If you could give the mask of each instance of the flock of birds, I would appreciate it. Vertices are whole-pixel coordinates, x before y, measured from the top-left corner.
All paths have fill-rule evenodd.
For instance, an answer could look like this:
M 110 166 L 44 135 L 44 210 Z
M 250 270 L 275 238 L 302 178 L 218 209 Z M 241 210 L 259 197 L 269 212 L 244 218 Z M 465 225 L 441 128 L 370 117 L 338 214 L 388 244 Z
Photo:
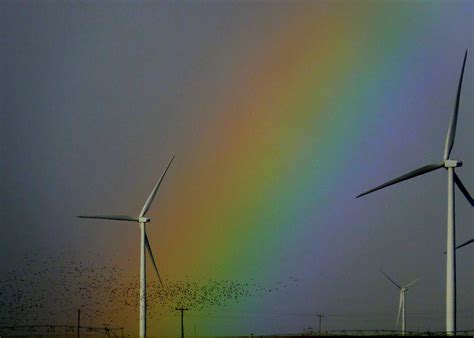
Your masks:
M 136 311 L 138 307 L 139 281 L 138 273 L 131 277 L 125 273 L 124 269 L 114 264 L 112 258 L 102 264 L 93 263 L 101 259 L 78 259 L 62 251 L 57 255 L 41 258 L 36 254 L 24 256 L 25 264 L 18 264 L 22 268 L 13 270 L 0 279 L 0 327 L 31 324 L 73 324 L 77 317 L 77 310 L 81 308 L 81 322 L 88 325 L 115 326 L 122 323 L 116 321 Z M 272 285 L 266 285 L 253 280 L 245 281 L 208 279 L 203 281 L 192 280 L 188 277 L 182 280 L 163 279 L 163 284 L 149 280 L 147 288 L 147 310 L 152 319 L 154 315 L 176 313 L 176 307 L 186 307 L 193 311 L 211 311 L 217 307 L 221 307 L 236 303 L 246 297 L 257 297 L 288 288 L 297 284 L 299 279 L 290 276 L 287 281 L 279 281 Z
M 82 308 L 87 309 L 82 316 L 85 321 L 92 321 L 104 316 L 102 308 L 107 295 L 113 285 L 119 282 L 123 271 L 117 267 L 96 264 L 91 261 L 85 262 L 74 259 L 62 252 L 57 255 L 41 258 L 35 255 L 24 256 L 25 262 L 0 280 L 0 325 L 19 325 L 35 323 L 70 323 L 77 315 L 77 309 Z M 106 317 L 101 319 L 110 320 Z
M 184 280 L 164 280 L 162 285 L 157 282 L 148 283 L 147 306 L 147 310 L 151 313 L 171 313 L 175 311 L 177 306 L 191 309 L 194 311 L 206 311 L 214 307 L 224 307 L 228 305 L 232 302 L 238 303 L 243 297 L 258 297 L 270 292 L 274 292 L 288 288 L 288 286 L 298 282 L 298 279 L 291 276 L 287 282 L 278 281 L 272 286 L 265 285 L 258 283 L 252 279 L 247 282 L 232 280 L 221 280 L 209 279 L 205 281 L 198 281 L 192 280 L 187 276 Z M 135 283 L 131 283 L 125 288 L 121 287 L 113 290 L 112 293 L 119 296 L 119 299 L 127 300 L 127 304 L 130 299 L 135 302 L 131 305 L 137 309 L 139 300 L 137 296 L 139 285 L 138 281 Z

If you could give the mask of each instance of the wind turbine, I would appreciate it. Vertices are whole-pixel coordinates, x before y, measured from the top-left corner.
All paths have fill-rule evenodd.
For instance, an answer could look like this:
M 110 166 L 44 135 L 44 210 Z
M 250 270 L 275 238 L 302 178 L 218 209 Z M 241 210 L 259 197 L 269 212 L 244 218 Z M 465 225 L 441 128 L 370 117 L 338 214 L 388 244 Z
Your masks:
M 147 199 L 138 217 L 123 215 L 105 215 L 83 216 L 76 216 L 82 218 L 100 219 L 109 220 L 138 222 L 141 232 L 140 263 L 140 299 L 139 330 L 139 336 L 142 338 L 146 337 L 146 256 L 145 249 L 149 254 L 153 265 L 161 285 L 162 283 L 158 270 L 146 232 L 146 223 L 150 222 L 149 218 L 145 217 L 163 180 L 170 166 L 174 159 L 174 155 L 168 165 L 157 182 Z
M 461 180 L 454 170 L 457 167 L 462 166 L 462 162 L 455 160 L 449 158 L 454 142 L 456 131 L 461 90 L 467 55 L 467 49 L 465 54 L 458 86 L 454 110 L 450 122 L 447 134 L 443 158 L 441 162 L 427 165 L 412 171 L 356 196 L 357 198 L 394 184 L 416 177 L 441 168 L 446 168 L 448 176 L 448 193 L 447 228 L 447 245 L 446 280 L 446 334 L 455 334 L 456 330 L 456 271 L 455 234 L 454 185 L 455 183 L 468 200 L 471 205 L 473 205 L 472 198 L 463 184 Z
M 379 271 L 393 284 L 400 290 L 399 308 L 398 311 L 396 327 L 398 329 L 400 318 L 400 313 L 402 317 L 402 335 L 405 335 L 406 325 L 406 305 L 405 301 L 406 297 L 406 292 L 408 291 L 408 287 L 409 287 L 415 284 L 421 277 L 418 278 L 409 283 L 404 286 L 401 286 L 397 283 L 383 271 L 380 268 Z

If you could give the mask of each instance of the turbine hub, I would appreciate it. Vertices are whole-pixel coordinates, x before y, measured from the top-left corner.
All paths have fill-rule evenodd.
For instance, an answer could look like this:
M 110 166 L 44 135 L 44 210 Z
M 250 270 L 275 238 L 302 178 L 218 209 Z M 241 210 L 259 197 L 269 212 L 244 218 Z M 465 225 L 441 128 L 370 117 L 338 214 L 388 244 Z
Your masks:
M 446 168 L 450 168 L 461 167 L 463 163 L 462 161 L 453 160 L 449 159 L 448 159 L 444 161 L 444 167 Z
M 139 223 L 146 223 L 150 222 L 150 219 L 145 217 L 139 217 L 138 220 Z

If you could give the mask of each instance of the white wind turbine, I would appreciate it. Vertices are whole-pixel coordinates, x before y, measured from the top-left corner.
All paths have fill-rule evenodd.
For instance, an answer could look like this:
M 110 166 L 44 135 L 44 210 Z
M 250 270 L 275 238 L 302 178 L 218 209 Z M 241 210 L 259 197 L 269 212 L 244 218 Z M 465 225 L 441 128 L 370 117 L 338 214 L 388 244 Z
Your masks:
M 397 283 L 383 271 L 380 268 L 379 271 L 393 284 L 400 290 L 399 308 L 398 311 L 396 327 L 398 329 L 400 318 L 400 314 L 402 318 L 401 327 L 402 335 L 405 335 L 406 327 L 406 292 L 408 291 L 408 287 L 409 287 L 415 284 L 421 277 L 416 279 L 409 283 L 404 286 L 401 286 Z
M 416 177 L 441 168 L 446 168 L 448 176 L 448 193 L 447 228 L 447 251 L 446 274 L 446 334 L 455 334 L 456 330 L 456 278 L 455 227 L 454 182 L 467 199 L 472 206 L 473 204 L 472 198 L 467 190 L 454 170 L 457 167 L 462 166 L 462 162 L 455 160 L 449 158 L 452 149 L 454 144 L 458 114 L 460 97 L 464 71 L 467 55 L 467 50 L 466 50 L 459 81 L 453 114 L 451 118 L 447 135 L 444 152 L 443 161 L 434 164 L 430 164 L 417 169 L 374 188 L 355 197 L 357 198 L 394 184 Z
M 149 241 L 146 232 L 146 223 L 150 222 L 149 218 L 145 217 L 163 180 L 167 171 L 174 159 L 174 155 L 173 157 L 164 171 L 153 189 L 147 199 L 138 217 L 123 215 L 105 215 L 83 216 L 77 216 L 81 218 L 102 219 L 107 220 L 139 222 L 141 233 L 140 262 L 140 297 L 139 330 L 139 336 L 142 338 L 146 337 L 146 256 L 145 249 L 149 254 L 153 265 L 158 277 L 160 283 L 162 283 Z

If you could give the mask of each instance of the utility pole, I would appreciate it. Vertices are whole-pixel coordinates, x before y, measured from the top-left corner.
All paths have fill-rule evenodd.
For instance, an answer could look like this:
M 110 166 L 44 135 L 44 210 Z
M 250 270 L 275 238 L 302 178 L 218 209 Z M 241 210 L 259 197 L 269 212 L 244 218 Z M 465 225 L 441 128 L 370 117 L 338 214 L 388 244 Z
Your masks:
M 80 309 L 78 309 L 77 325 L 77 338 L 80 338 Z
M 181 311 L 181 338 L 184 338 L 184 311 L 188 311 L 188 309 L 186 308 L 180 307 L 182 308 L 176 308 L 177 311 Z
M 319 334 L 321 334 L 321 330 L 322 326 L 321 327 L 322 319 L 324 316 L 323 314 L 318 314 L 317 317 L 319 317 Z

